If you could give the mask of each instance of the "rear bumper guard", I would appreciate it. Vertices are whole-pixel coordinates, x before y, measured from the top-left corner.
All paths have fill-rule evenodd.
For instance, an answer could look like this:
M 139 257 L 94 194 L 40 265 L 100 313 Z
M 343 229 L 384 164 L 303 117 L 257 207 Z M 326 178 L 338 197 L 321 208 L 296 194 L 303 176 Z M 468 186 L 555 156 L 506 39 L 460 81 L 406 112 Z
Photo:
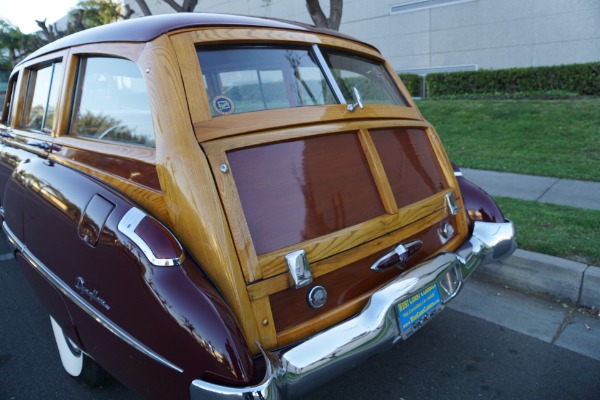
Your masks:
M 198 379 L 190 383 L 191 400 L 227 400 L 239 399 L 274 400 L 298 398 L 340 375 L 358 363 L 389 348 L 397 341 L 408 336 L 413 332 L 402 332 L 397 314 L 397 305 L 436 284 L 441 298 L 435 314 L 460 291 L 463 282 L 479 265 L 503 259 L 511 255 L 516 248 L 515 231 L 512 222 L 493 223 L 477 221 L 472 236 L 455 252 L 441 254 L 408 271 L 373 294 L 362 312 L 352 318 L 316 335 L 295 347 L 279 355 L 263 351 L 267 366 L 265 376 L 261 383 L 253 387 L 235 388 L 217 385 Z M 417 330 L 422 321 L 412 329 Z

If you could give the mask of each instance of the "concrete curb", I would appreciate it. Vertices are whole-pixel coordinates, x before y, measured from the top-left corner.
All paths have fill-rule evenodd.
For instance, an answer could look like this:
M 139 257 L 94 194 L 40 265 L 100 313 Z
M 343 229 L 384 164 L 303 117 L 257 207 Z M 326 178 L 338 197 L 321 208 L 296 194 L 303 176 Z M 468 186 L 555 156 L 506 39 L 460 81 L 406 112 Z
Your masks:
M 583 305 L 600 309 L 600 267 L 594 266 L 543 254 L 518 249 L 512 256 L 503 261 L 482 266 L 478 270 L 477 274 L 483 277 L 509 286 L 516 289 L 524 291 L 544 293 L 557 298 L 567 299 L 576 304 Z

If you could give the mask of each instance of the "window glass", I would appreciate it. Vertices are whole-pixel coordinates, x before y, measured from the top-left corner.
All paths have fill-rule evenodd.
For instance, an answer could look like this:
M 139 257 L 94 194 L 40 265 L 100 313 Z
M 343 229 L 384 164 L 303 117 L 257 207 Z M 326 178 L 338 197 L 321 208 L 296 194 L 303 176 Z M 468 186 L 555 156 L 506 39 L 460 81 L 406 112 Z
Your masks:
M 341 91 L 348 103 L 352 103 L 356 101 L 353 91 L 353 86 L 358 89 L 364 103 L 379 104 L 386 104 L 406 106 L 407 104 L 381 62 L 354 54 L 346 53 L 340 53 L 324 50 L 324 56 Z
M 335 99 L 315 58 L 309 49 L 292 49 L 269 47 L 238 47 L 234 48 L 214 47 L 198 48 L 198 56 L 213 116 L 272 109 L 313 105 L 336 104 Z
M 17 78 L 18 80 L 18 76 L 16 73 L 10 80 L 7 87 L 6 98 L 3 109 L 2 121 L 8 126 L 10 126 L 12 117 L 12 105 L 14 100 Z
M 100 57 L 87 57 L 80 60 L 79 70 L 70 129 L 70 134 L 78 136 L 102 140 L 122 142 L 153 147 L 155 144 L 149 100 L 143 76 L 135 63 L 124 59 Z
M 58 98 L 59 82 L 62 70 L 62 63 L 54 63 L 54 64 L 35 70 L 30 71 L 25 102 L 26 106 L 24 116 L 24 126 L 27 128 L 40 131 L 47 133 L 51 132 L 55 114 L 55 109 Z

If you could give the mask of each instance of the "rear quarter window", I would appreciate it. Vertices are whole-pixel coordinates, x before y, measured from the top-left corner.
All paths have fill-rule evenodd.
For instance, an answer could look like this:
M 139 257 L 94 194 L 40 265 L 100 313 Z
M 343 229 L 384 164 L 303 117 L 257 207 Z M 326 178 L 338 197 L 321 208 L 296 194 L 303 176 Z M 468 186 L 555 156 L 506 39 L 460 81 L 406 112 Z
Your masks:
M 154 147 L 155 141 L 148 95 L 143 77 L 137 65 L 130 60 L 107 57 L 84 57 L 80 59 L 69 133 L 74 136 L 99 140 L 126 143 Z

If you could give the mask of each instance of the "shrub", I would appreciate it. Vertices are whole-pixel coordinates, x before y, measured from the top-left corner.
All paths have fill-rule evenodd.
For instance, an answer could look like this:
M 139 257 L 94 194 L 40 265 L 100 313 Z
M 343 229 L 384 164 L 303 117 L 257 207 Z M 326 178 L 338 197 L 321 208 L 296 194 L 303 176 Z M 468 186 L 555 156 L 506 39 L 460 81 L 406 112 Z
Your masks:
M 579 95 L 600 95 L 600 63 L 595 63 L 542 67 L 505 69 L 501 70 L 483 70 L 470 72 L 436 73 L 427 75 L 426 80 L 429 97 L 439 97 L 459 95 L 477 95 L 556 92 L 575 93 Z
M 422 79 L 419 75 L 415 74 L 410 74 L 407 73 L 403 74 L 397 74 L 403 82 L 409 92 L 411 96 L 416 97 L 421 96 L 420 89 L 421 83 L 421 79 Z

